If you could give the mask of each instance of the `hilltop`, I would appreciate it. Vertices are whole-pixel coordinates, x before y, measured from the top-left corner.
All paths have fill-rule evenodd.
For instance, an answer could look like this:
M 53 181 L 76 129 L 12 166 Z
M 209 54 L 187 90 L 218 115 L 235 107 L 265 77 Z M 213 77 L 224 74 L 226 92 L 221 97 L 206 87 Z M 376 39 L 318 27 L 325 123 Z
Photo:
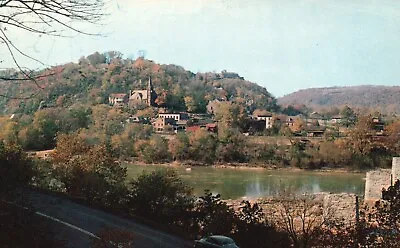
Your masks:
M 400 86 L 351 86 L 347 87 L 312 88 L 308 89 L 304 89 L 284 96 L 278 99 L 278 103 L 283 106 L 292 105 L 304 105 L 318 111 L 318 110 L 336 107 L 340 108 L 345 105 L 347 105 L 353 108 L 362 109 L 372 109 L 387 114 L 396 113 L 400 113 L 400 106 L 398 103 L 400 99 Z
M 276 99 L 263 87 L 248 81 L 236 73 L 224 71 L 220 72 L 194 73 L 189 71 L 178 65 L 164 65 L 141 57 L 137 59 L 123 59 L 119 52 L 109 52 L 101 54 L 97 52 L 86 57 L 82 57 L 78 63 L 70 63 L 28 73 L 37 80 L 20 80 L 28 77 L 23 73 L 12 70 L 2 71 L 0 77 L 15 79 L 0 81 L 0 105 L 3 114 L 19 113 L 32 114 L 41 106 L 54 107 L 69 107 L 77 103 L 87 105 L 108 104 L 108 96 L 113 93 L 127 93 L 131 90 L 144 89 L 149 78 L 151 78 L 154 89 L 158 96 L 156 102 L 157 106 L 169 109 L 171 111 L 187 111 L 189 104 L 192 112 L 201 113 L 206 112 L 207 102 L 215 99 L 232 100 L 239 102 L 244 102 L 252 109 L 260 108 L 272 111 L 277 109 Z

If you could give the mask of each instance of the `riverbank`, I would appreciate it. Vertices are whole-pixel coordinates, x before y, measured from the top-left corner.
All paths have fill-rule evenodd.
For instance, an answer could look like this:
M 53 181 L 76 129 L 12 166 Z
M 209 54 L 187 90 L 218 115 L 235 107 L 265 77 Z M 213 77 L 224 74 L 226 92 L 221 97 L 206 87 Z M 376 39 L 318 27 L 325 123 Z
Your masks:
M 318 172 L 325 173 L 323 172 L 332 173 L 365 173 L 371 170 L 369 169 L 356 169 L 349 167 L 333 168 L 327 167 L 316 169 L 306 169 L 295 167 L 285 166 L 281 166 L 269 164 L 251 163 L 229 163 L 208 165 L 194 161 L 177 161 L 162 163 L 146 163 L 142 161 L 135 160 L 133 161 L 123 161 L 123 163 L 131 165 L 148 166 L 154 166 L 176 168 L 185 168 L 192 169 L 208 167 L 213 168 L 223 169 L 225 168 L 229 169 L 248 170 L 260 170 L 283 171 L 289 171 L 293 172 L 300 171 L 305 171 Z
M 366 168 L 362 169 L 351 167 L 325 167 L 313 169 L 307 168 L 306 169 L 297 167 L 272 164 L 266 164 L 261 162 L 241 163 L 220 163 L 208 164 L 193 160 L 177 161 L 158 163 L 145 163 L 144 161 L 138 160 L 135 158 L 131 158 L 128 160 L 121 160 L 119 161 L 125 164 L 130 164 L 144 166 L 156 166 L 178 168 L 182 167 L 187 168 L 207 167 L 216 168 L 224 168 L 246 170 L 266 170 L 289 171 L 305 171 L 322 172 L 353 173 L 365 173 L 371 170 L 371 168 Z M 29 152 L 29 155 L 41 159 L 46 159 L 51 156 L 51 154 L 55 150 L 46 150 L 48 151 Z

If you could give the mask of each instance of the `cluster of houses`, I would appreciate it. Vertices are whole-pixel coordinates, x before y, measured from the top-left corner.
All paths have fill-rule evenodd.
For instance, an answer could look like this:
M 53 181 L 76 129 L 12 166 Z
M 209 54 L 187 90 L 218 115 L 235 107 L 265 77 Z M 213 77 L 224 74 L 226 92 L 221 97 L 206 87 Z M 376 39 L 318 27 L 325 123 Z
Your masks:
M 305 135 L 309 137 L 320 137 L 324 135 L 327 129 L 338 127 L 342 120 L 341 116 L 334 116 L 329 119 L 325 118 L 316 112 L 314 112 L 307 116 L 300 115 L 292 116 L 267 114 L 250 116 L 247 120 L 246 127 L 249 133 L 254 132 L 261 132 L 265 130 L 271 129 L 275 126 L 286 126 L 290 128 L 295 135 Z M 205 129 L 211 132 L 217 132 L 218 127 L 218 123 L 214 121 L 213 116 L 218 109 L 219 105 L 224 100 L 216 99 L 209 102 L 207 106 L 207 114 L 195 114 L 183 112 L 177 113 L 170 113 L 160 107 L 159 111 L 158 118 L 150 120 L 145 120 L 135 116 L 131 116 L 127 121 L 137 123 L 151 123 L 155 132 L 162 133 L 176 133 L 180 131 L 192 132 L 198 129 Z M 127 94 L 121 93 L 111 94 L 109 97 L 109 104 L 115 107 L 123 107 L 127 106 L 132 108 L 136 108 L 140 106 L 156 106 L 155 102 L 157 95 L 152 87 L 151 78 L 149 78 L 146 89 L 136 90 L 132 90 Z M 384 123 L 378 118 L 373 118 L 373 122 L 376 128 L 378 136 L 383 129 Z M 296 122 L 302 122 L 301 130 L 298 130 L 300 125 L 296 125 Z M 142 85 L 140 80 L 139 85 Z
M 150 120 L 146 120 L 135 116 L 130 116 L 127 122 L 136 123 L 151 123 L 155 132 L 162 133 L 176 133 L 179 131 L 194 131 L 201 128 L 213 132 L 217 132 L 217 125 L 212 118 L 212 115 L 206 114 L 191 114 L 183 112 L 177 113 L 170 113 L 160 107 L 159 111 L 158 118 Z M 125 107 L 136 108 L 140 106 L 156 106 L 155 102 L 157 95 L 153 89 L 151 81 L 151 78 L 149 78 L 146 89 L 136 90 L 131 90 L 129 94 L 121 93 L 117 93 L 109 95 L 109 105 L 120 108 Z M 139 81 L 138 85 L 141 85 L 141 81 Z
M 157 118 L 148 120 L 134 116 L 129 117 L 128 122 L 133 123 L 143 123 L 152 124 L 154 132 L 159 133 L 165 133 L 169 134 L 176 133 L 180 131 L 188 132 L 192 132 L 200 129 L 204 129 L 210 132 L 217 133 L 217 123 L 213 120 L 211 115 L 205 114 L 190 114 L 185 112 L 173 113 L 159 113 Z
M 341 122 L 341 118 L 337 115 L 331 119 L 321 119 L 299 116 L 291 116 L 279 115 L 266 114 L 262 115 L 248 116 L 246 129 L 249 133 L 256 132 L 261 132 L 265 130 L 272 129 L 274 125 L 282 126 L 286 126 L 292 130 L 295 135 L 305 135 L 309 137 L 322 137 L 325 133 L 327 129 L 334 127 Z M 213 118 L 213 113 L 203 114 L 194 114 L 183 112 L 176 113 L 164 112 L 160 112 L 157 118 L 146 121 L 153 126 L 153 130 L 158 133 L 176 133 L 180 131 L 191 132 L 195 131 L 199 129 L 204 129 L 210 132 L 217 132 L 218 128 L 218 123 Z M 131 116 L 128 122 L 141 123 L 145 123 L 145 120 L 135 116 Z M 295 130 L 297 121 L 300 121 L 304 123 L 301 132 Z M 374 118 L 374 121 L 380 124 L 381 122 Z
M 279 126 L 286 126 L 293 131 L 294 135 L 305 135 L 308 137 L 322 137 L 328 129 L 334 128 L 337 130 L 338 125 L 343 119 L 339 116 L 335 116 L 330 119 L 320 118 L 316 118 L 312 115 L 308 117 L 300 116 L 291 116 L 279 115 L 266 114 L 250 116 L 247 120 L 247 128 L 248 132 L 261 132 L 264 130 L 272 129 L 274 125 Z M 176 133 L 180 131 L 192 132 L 200 129 L 204 129 L 210 132 L 217 132 L 218 128 L 218 123 L 213 118 L 212 113 L 204 114 L 194 114 L 183 112 L 178 113 L 160 112 L 157 119 L 149 120 L 153 127 L 153 130 L 158 133 Z M 382 121 L 375 116 L 372 120 L 378 135 L 383 134 L 384 125 Z M 133 116 L 130 118 L 130 122 L 143 122 L 143 120 L 137 117 Z M 303 123 L 302 130 L 300 131 L 295 129 L 299 127 L 294 124 L 299 121 Z
M 309 137 L 323 137 L 327 130 L 336 130 L 338 135 L 347 135 L 345 134 L 348 130 L 348 128 L 343 127 L 340 125 L 344 120 L 341 115 L 335 115 L 330 118 L 326 118 L 316 112 L 312 112 L 309 116 L 300 115 L 296 116 L 291 116 L 283 117 L 285 124 L 293 130 L 297 131 L 293 134 L 305 134 Z M 376 132 L 376 135 L 379 136 L 383 135 L 383 132 L 385 124 L 380 117 L 372 117 L 371 121 L 372 121 L 373 128 Z M 298 132 L 295 128 L 295 121 L 300 121 L 304 124 L 302 128 L 302 132 Z M 279 120 L 280 116 L 275 118 Z

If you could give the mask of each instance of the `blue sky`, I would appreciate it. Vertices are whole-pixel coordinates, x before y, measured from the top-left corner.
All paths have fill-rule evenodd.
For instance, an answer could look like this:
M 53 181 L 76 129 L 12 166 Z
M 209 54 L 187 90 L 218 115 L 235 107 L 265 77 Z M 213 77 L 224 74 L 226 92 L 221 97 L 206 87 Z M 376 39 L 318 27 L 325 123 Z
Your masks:
M 278 97 L 303 88 L 345 85 L 397 85 L 400 74 L 400 1 L 344 0 L 241 0 L 107 0 L 107 9 L 108 15 L 101 26 L 76 25 L 84 30 L 100 32 L 105 35 L 97 37 L 72 34 L 72 38 L 41 37 L 15 31 L 16 43 L 25 51 L 49 65 L 62 64 L 71 61 L 77 61 L 81 56 L 90 54 L 96 51 L 103 52 L 111 50 L 121 51 L 125 56 L 136 56 L 139 50 L 145 50 L 148 58 L 162 64 L 178 64 L 193 72 L 218 71 L 225 70 L 234 71 L 249 80 L 265 87 L 274 95 Z M 31 61 L 26 61 L 21 58 L 25 66 L 32 68 L 39 66 Z M 0 56 L 6 52 L 1 50 Z

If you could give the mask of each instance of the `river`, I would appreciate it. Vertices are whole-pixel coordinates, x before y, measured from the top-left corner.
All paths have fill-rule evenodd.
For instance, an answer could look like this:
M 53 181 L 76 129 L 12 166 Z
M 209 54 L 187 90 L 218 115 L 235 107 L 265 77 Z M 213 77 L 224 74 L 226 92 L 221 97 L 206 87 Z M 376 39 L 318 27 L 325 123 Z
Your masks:
M 364 195 L 365 173 L 335 172 L 297 171 L 283 170 L 250 169 L 229 168 L 193 167 L 190 171 L 183 168 L 179 167 L 175 169 L 184 181 L 188 183 L 194 190 L 195 195 L 202 195 L 205 189 L 209 189 L 212 193 L 220 193 L 223 199 L 251 199 L 277 195 L 287 192 L 299 194 L 306 193 L 312 194 L 321 192 L 344 193 L 355 193 L 361 196 Z M 165 167 L 151 165 L 151 166 L 128 165 L 128 178 L 135 178 L 144 171 L 148 172 L 156 169 Z

